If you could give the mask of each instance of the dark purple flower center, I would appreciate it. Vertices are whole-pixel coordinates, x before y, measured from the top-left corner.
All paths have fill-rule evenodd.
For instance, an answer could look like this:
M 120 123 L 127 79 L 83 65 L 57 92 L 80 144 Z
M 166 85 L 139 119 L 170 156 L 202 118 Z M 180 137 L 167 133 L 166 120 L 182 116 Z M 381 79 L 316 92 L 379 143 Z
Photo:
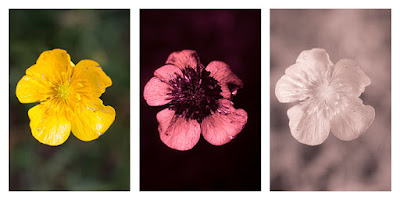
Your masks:
M 188 66 L 183 70 L 182 69 L 183 76 L 179 75 L 174 79 L 169 81 L 169 83 L 172 88 L 171 92 L 168 94 L 171 100 L 169 108 L 174 110 L 176 115 L 182 116 L 188 119 L 196 120 L 200 122 L 206 117 L 217 110 L 218 106 L 218 100 L 222 98 L 221 93 L 222 92 L 221 87 L 218 83 L 214 78 L 210 76 L 210 72 L 205 70 L 204 66 L 198 65 L 196 70 Z

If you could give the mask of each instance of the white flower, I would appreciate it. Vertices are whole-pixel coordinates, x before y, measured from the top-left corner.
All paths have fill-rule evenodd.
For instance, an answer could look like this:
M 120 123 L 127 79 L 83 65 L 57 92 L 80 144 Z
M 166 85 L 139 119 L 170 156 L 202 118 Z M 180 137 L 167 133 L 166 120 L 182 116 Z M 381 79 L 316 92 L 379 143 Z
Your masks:
M 301 102 L 294 106 L 287 111 L 290 130 L 293 136 L 300 142 L 309 145 L 318 145 L 324 142 L 328 136 L 330 131 L 337 137 L 342 140 L 348 141 L 356 138 L 370 126 L 375 117 L 375 109 L 369 105 L 365 106 L 359 97 L 366 87 L 371 84 L 370 78 L 362 71 L 360 67 L 355 61 L 348 59 L 342 59 L 335 65 L 330 61 L 329 56 L 324 49 L 313 49 L 302 52 L 297 59 L 295 64 L 287 68 L 284 75 L 280 78 L 276 85 L 275 92 L 276 96 L 281 103 Z

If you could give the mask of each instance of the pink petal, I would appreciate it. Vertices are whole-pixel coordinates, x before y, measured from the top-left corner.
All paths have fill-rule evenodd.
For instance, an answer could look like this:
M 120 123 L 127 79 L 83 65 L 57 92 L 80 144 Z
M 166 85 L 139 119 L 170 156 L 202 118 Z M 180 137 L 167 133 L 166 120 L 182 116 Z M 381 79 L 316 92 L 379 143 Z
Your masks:
M 200 137 L 200 126 L 198 122 L 194 120 L 187 120 L 184 118 L 175 115 L 174 111 L 167 108 L 157 113 L 157 119 L 159 123 L 158 129 L 160 136 L 161 140 L 169 147 L 177 150 L 184 151 L 192 149 L 197 143 Z
M 165 65 L 159 68 L 154 72 L 154 76 L 158 78 L 164 82 L 168 82 L 171 80 L 175 79 L 178 75 L 183 76 L 182 71 L 177 67 L 173 65 Z
M 247 112 L 242 109 L 235 109 L 232 102 L 223 98 L 222 100 L 219 100 L 220 108 L 213 114 L 205 118 L 204 119 L 201 124 L 201 131 L 204 138 L 210 143 L 214 145 L 222 145 L 227 143 L 233 139 L 237 134 L 241 132 L 247 122 Z
M 196 51 L 192 50 L 181 50 L 183 51 L 174 52 L 170 54 L 166 62 L 166 64 L 174 65 L 181 69 L 182 71 L 186 67 L 188 66 L 194 68 L 192 69 L 196 69 L 198 64 L 200 63 L 200 61 Z
M 206 70 L 209 71 L 211 76 L 218 81 L 221 86 L 222 91 L 221 95 L 225 98 L 230 98 L 235 95 L 236 95 L 237 90 L 243 87 L 243 84 L 241 80 L 231 71 L 229 66 L 225 63 L 220 61 L 213 61 L 207 65 Z
M 161 81 L 158 77 L 154 77 L 150 79 L 150 81 L 145 85 L 144 90 L 144 98 L 149 106 L 159 106 L 164 105 L 170 102 L 172 100 L 168 99 L 168 94 L 171 90 L 170 86 L 165 82 Z
M 342 59 L 335 65 L 332 76 L 332 80 L 331 85 L 335 88 L 337 92 L 345 93 L 345 94 L 357 97 L 359 97 L 363 91 L 364 92 L 365 87 L 371 84 L 371 80 L 361 69 L 357 62 L 349 59 Z
M 330 128 L 329 120 L 327 119 L 325 115 L 321 114 L 323 112 L 312 112 L 316 109 L 310 106 L 309 107 L 307 103 L 311 104 L 313 102 L 307 102 L 291 107 L 287 112 L 289 119 L 289 124 L 290 130 L 294 138 L 301 143 L 309 145 L 318 145 L 325 141 L 329 134 Z
M 340 139 L 346 141 L 354 139 L 360 136 L 372 123 L 375 117 L 375 112 L 374 108 L 368 105 L 367 106 L 363 105 L 362 100 L 358 98 L 347 98 L 342 104 L 342 108 L 341 112 L 334 117 L 331 121 L 331 128 L 334 135 Z

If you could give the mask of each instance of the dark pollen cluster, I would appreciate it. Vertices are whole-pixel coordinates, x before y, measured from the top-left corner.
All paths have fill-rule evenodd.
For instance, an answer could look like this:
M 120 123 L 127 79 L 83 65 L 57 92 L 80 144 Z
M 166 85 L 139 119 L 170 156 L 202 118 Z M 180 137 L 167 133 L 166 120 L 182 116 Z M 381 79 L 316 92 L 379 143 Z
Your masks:
M 200 122 L 206 117 L 218 109 L 218 100 L 222 98 L 221 93 L 222 92 L 221 87 L 218 83 L 214 78 L 210 76 L 210 72 L 205 70 L 204 66 L 198 65 L 196 70 L 188 66 L 183 70 L 182 69 L 183 76 L 178 75 L 175 79 L 169 81 L 169 85 L 173 88 L 169 94 L 171 100 L 169 108 L 174 110 L 177 115 L 185 117 L 187 119 L 191 119 L 196 120 Z

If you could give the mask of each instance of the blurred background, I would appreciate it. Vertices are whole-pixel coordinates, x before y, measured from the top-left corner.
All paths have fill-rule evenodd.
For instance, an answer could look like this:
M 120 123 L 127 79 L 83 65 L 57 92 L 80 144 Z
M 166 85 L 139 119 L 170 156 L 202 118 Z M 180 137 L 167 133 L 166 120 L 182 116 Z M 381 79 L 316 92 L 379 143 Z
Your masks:
M 130 184 L 130 92 L 129 88 L 130 44 L 130 10 L 10 10 L 10 35 L 10 55 L 9 59 L 10 67 L 9 105 L 10 117 L 9 150 L 10 190 L 130 190 Z M 65 49 L 70 54 L 72 61 L 76 64 L 83 59 L 90 59 L 98 62 L 107 75 L 112 79 L 113 83 L 101 97 L 105 105 L 110 105 L 116 109 L 116 119 L 109 129 L 99 138 L 90 142 L 82 142 L 71 134 L 68 140 L 62 145 L 55 147 L 48 146 L 40 143 L 32 136 L 29 125 L 28 110 L 36 104 L 20 104 L 15 94 L 15 90 L 17 83 L 24 75 L 27 68 L 34 64 L 41 53 L 56 48 Z
M 261 10 L 142 10 L 140 12 L 140 72 L 141 76 L 140 147 L 140 190 L 261 190 L 261 182 L 261 80 Z M 165 107 L 149 107 L 143 98 L 143 89 L 145 85 L 153 76 L 155 70 L 164 65 L 170 53 L 185 49 L 196 50 L 204 66 L 214 60 L 224 61 L 230 66 L 232 70 L 243 82 L 244 86 L 233 99 L 235 108 L 242 108 L 248 112 L 248 121 L 246 125 L 236 138 L 229 143 L 221 146 L 214 146 L 210 144 L 202 137 L 194 148 L 188 151 L 179 151 L 168 148 L 161 140 L 157 129 L 158 123 L 155 115 Z
M 270 182 L 271 190 L 391 190 L 391 31 L 391 10 L 271 10 L 270 15 L 270 63 L 271 67 L 270 98 L 271 119 L 270 138 Z M 363 71 L 371 78 L 372 84 L 367 87 L 361 97 L 365 105 L 370 105 L 374 107 L 376 113 L 375 120 L 366 132 L 357 139 L 347 142 L 339 140 L 331 133 L 328 138 L 323 144 L 316 146 L 308 146 L 300 143 L 292 137 L 288 124 L 287 110 L 295 104 L 283 104 L 278 101 L 275 95 L 275 86 L 280 77 L 284 75 L 286 68 L 295 63 L 297 57 L 304 50 L 308 50 L 316 47 L 326 49 L 333 63 L 337 63 L 340 59 L 347 58 L 356 60 L 360 65 Z

